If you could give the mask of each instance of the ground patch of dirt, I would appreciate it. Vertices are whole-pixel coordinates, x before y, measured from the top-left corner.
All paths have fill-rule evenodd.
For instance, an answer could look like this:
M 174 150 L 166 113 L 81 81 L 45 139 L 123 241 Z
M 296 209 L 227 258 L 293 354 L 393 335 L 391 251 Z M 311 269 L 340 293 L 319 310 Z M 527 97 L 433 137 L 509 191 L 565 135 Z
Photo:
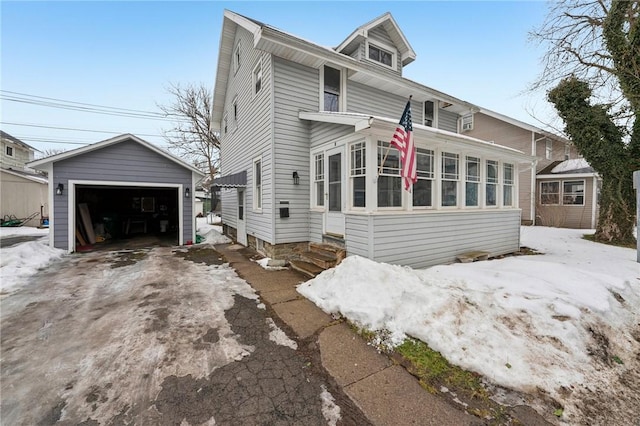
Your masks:
M 135 264 L 140 261 L 144 259 L 148 254 L 148 250 L 134 250 L 130 251 L 121 251 L 116 253 L 113 257 L 111 268 L 119 268 Z M 88 262 L 94 262 L 99 259 L 89 259 Z
M 220 265 L 226 263 L 224 256 L 218 252 L 211 246 L 200 246 L 196 247 L 192 247 L 185 250 L 183 249 L 174 251 L 175 255 L 196 263 L 203 263 L 209 265 Z

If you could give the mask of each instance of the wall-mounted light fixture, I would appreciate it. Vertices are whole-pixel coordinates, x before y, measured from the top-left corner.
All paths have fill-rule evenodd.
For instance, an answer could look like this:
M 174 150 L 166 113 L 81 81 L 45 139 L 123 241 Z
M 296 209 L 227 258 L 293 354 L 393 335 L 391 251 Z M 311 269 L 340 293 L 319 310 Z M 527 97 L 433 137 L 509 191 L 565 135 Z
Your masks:
M 185 198 L 189 198 L 190 196 L 190 191 L 189 187 L 186 187 L 184 192 Z
M 63 194 L 64 186 L 62 183 L 59 183 L 56 188 L 56 193 L 57 195 L 61 195 Z
M 294 171 L 292 177 L 293 175 L 293 181 L 294 185 L 298 185 L 300 180 L 300 179 L 299 175 L 297 171 Z

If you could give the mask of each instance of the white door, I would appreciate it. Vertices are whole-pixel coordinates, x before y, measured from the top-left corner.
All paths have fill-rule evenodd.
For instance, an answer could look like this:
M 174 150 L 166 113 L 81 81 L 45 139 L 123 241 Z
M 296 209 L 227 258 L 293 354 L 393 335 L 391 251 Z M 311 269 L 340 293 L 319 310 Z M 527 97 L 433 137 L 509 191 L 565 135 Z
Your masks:
M 327 176 L 327 192 L 325 216 L 325 233 L 341 236 L 344 236 L 345 230 L 345 218 L 343 213 L 345 198 L 345 176 L 343 156 L 343 147 L 330 150 L 326 152 L 326 167 L 325 176 Z
M 238 199 L 237 222 L 237 242 L 247 247 L 246 221 L 245 214 L 245 189 L 238 188 Z

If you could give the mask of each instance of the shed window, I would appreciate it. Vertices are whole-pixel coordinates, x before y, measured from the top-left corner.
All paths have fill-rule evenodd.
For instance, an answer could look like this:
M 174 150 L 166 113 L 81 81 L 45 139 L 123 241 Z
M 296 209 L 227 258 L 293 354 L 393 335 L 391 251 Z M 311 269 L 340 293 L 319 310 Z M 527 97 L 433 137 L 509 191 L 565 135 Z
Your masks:
M 341 74 L 340 70 L 325 65 L 324 70 L 324 111 L 338 112 L 340 109 L 340 102 Z
M 558 205 L 560 200 L 560 186 L 559 181 L 552 181 L 550 182 L 541 182 L 540 189 L 540 203 L 543 205 Z
M 402 203 L 402 184 L 400 160 L 400 154 L 398 150 L 390 145 L 389 142 L 378 141 L 378 165 L 380 172 L 378 179 L 378 207 L 401 207 Z
M 457 204 L 458 183 L 459 175 L 459 155 L 454 153 L 442 152 L 441 185 L 442 185 L 441 198 L 441 205 L 446 207 L 449 206 L 456 206 Z
M 365 176 L 366 172 L 366 150 L 364 141 L 350 146 L 350 158 L 351 162 L 350 167 L 350 174 L 352 190 L 352 207 L 366 207 L 366 180 Z
M 579 181 L 567 181 L 563 182 L 563 196 L 562 200 L 564 205 L 584 205 L 585 180 L 581 180 Z

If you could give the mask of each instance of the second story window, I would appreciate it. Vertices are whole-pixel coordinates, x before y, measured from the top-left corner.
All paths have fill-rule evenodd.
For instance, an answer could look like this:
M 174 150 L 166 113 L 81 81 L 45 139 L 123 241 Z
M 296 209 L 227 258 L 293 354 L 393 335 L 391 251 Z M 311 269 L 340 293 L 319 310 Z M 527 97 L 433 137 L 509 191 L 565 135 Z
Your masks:
M 380 63 L 389 67 L 393 67 L 393 53 L 372 44 L 369 44 L 368 49 L 368 57 L 369 59 Z
M 9 146 L 6 146 L 6 151 L 5 151 L 7 156 L 11 156 L 11 158 L 14 154 L 13 153 L 13 147 Z
M 256 94 L 261 91 L 262 83 L 262 73 L 261 64 L 259 61 L 258 63 L 254 69 L 253 74 L 253 78 L 254 94 Z
M 564 159 L 567 160 L 571 159 L 570 158 L 571 148 L 569 144 L 567 143 L 566 142 L 564 148 L 565 150 L 564 155 Z
M 324 68 L 324 111 L 338 112 L 340 109 L 340 104 L 341 74 L 340 70 L 326 66 Z
M 552 140 L 548 139 L 546 139 L 545 150 L 545 158 L 549 160 L 552 158 L 553 150 L 553 144 Z
M 235 74 L 239 70 L 241 61 L 241 47 L 239 43 L 235 48 L 234 53 L 233 60 L 234 72 Z
M 236 96 L 233 100 L 232 105 L 233 123 L 236 128 L 238 124 L 238 103 L 237 98 Z
M 424 106 L 424 125 L 430 127 L 436 127 L 435 122 L 435 105 L 433 101 L 425 101 Z

